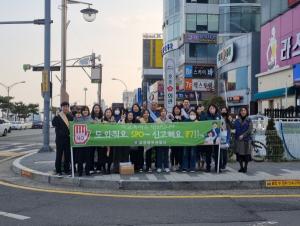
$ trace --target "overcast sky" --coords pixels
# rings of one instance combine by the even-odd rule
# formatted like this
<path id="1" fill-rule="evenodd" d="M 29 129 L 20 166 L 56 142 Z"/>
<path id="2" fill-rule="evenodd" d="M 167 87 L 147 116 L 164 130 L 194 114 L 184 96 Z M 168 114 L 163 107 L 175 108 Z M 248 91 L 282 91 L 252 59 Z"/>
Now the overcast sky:
<path id="1" fill-rule="evenodd" d="M 130 91 L 141 86 L 142 48 L 142 33 L 161 33 L 163 0 L 90 0 L 94 8 L 99 10 L 96 21 L 89 23 L 85 22 L 80 12 L 84 5 L 69 5 L 68 12 L 68 18 L 71 22 L 68 28 L 68 37 L 67 58 L 81 57 L 89 54 L 93 51 L 97 54 L 101 54 L 103 67 L 103 86 L 102 95 L 108 105 L 120 100 L 124 87 L 120 82 L 110 80 L 113 77 L 117 77 L 125 81 Z M 37 64 L 43 62 L 44 47 L 43 38 L 43 26 L 33 25 L 0 25 L 0 63 L 1 67 L 0 82 L 9 85 L 15 82 L 26 80 L 26 84 L 20 84 L 11 90 L 10 95 L 15 97 L 14 101 L 22 101 L 26 103 L 39 103 L 42 108 L 43 102 L 40 91 L 41 73 L 28 71 L 25 73 L 22 68 L 23 63 Z M 0 4 L 0 21 L 17 20 L 30 20 L 44 17 L 44 0 L 2 0 Z M 91 106 L 97 99 L 97 86 L 92 84 L 81 69 L 67 69 L 67 89 L 70 95 L 70 102 L 77 102 L 82 105 L 84 101 L 84 87 L 88 87 L 87 102 Z M 60 60 L 60 0 L 52 0 L 52 37 L 51 60 Z M 55 78 L 53 96 L 59 95 L 59 83 Z M 0 86 L 0 95 L 6 95 L 6 90 Z M 53 98 L 54 106 L 59 104 L 59 97 Z M 53 74 L 60 76 L 59 71 Z"/>

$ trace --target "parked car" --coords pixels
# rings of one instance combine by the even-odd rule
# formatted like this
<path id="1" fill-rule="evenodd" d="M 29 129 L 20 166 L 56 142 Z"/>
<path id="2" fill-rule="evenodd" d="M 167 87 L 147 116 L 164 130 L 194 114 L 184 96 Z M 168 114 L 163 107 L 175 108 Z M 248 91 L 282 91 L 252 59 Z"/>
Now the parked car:
<path id="1" fill-rule="evenodd" d="M 12 125 L 10 121 L 6 119 L 1 119 L 5 121 L 4 122 L 8 124 L 9 126 L 8 134 L 9 133 L 10 133 L 12 129 Z"/>
<path id="2" fill-rule="evenodd" d="M 31 129 L 33 124 L 33 122 L 24 122 L 25 128 L 26 129 Z"/>
<path id="3" fill-rule="evenodd" d="M 12 124 L 12 129 L 15 130 L 20 130 L 25 129 L 25 127 L 24 123 L 23 123 L 19 121 L 13 121 Z"/>
<path id="4" fill-rule="evenodd" d="M 33 121 L 32 125 L 32 129 L 42 129 L 43 127 L 43 122 L 41 121 Z"/>
<path id="5" fill-rule="evenodd" d="M 5 136 L 6 136 L 10 128 L 10 124 L 5 121 L 4 119 L 0 119 L 0 135 Z"/>

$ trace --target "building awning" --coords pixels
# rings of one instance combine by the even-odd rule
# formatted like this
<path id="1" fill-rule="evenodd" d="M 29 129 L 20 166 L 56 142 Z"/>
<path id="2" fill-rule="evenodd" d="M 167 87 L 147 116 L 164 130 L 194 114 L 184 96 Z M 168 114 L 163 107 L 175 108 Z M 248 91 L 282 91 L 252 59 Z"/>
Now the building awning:
<path id="1" fill-rule="evenodd" d="M 279 97 L 281 97 L 286 95 L 286 88 L 279 88 L 281 89 L 277 89 L 261 92 L 255 94 L 254 97 L 255 100 L 268 99 Z M 292 87 L 288 87 L 287 90 L 287 95 L 294 95 L 296 90 L 294 86 Z"/>

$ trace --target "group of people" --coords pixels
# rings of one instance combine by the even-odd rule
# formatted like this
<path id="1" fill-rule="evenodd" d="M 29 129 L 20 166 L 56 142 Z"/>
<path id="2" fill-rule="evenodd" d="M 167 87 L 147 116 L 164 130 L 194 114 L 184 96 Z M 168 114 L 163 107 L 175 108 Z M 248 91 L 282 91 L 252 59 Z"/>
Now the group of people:
<path id="1" fill-rule="evenodd" d="M 69 123 L 70 121 L 81 122 L 108 123 L 161 123 L 184 122 L 193 122 L 209 120 L 221 120 L 221 126 L 215 125 L 207 134 L 204 145 L 181 147 L 183 146 L 173 147 L 108 147 L 104 146 L 94 147 L 81 147 L 73 148 L 74 156 L 74 168 L 79 176 L 95 173 L 100 173 L 107 174 L 119 172 L 119 167 L 121 162 L 131 162 L 134 166 L 136 172 L 146 172 L 151 173 L 155 168 L 157 173 L 174 171 L 189 172 L 193 173 L 201 169 L 207 172 L 211 171 L 212 160 L 214 160 L 214 168 L 217 172 L 217 166 L 219 161 L 220 172 L 226 168 L 228 156 L 228 147 L 233 143 L 238 162 L 240 163 L 240 172 L 246 173 L 248 164 L 251 159 L 251 144 L 252 123 L 248 116 L 248 109 L 244 107 L 241 108 L 237 119 L 233 122 L 226 107 L 219 108 L 215 105 L 211 103 L 206 110 L 202 104 L 192 108 L 188 99 L 185 99 L 182 103 L 174 106 L 172 112 L 168 112 L 164 107 L 159 107 L 156 102 L 151 103 L 148 109 L 146 105 L 140 106 L 134 103 L 131 109 L 112 108 L 108 108 L 103 112 L 99 104 L 95 104 L 91 110 L 86 106 L 80 107 L 76 107 L 70 112 L 69 107 L 69 103 L 65 102 L 61 103 L 61 112 L 53 119 L 52 124 L 55 128 L 56 136 L 56 157 L 55 166 L 57 175 L 62 175 L 62 172 L 70 174 L 71 161 Z M 231 140 L 231 130 L 235 129 L 234 143 Z M 220 144 L 220 159 L 218 159 L 218 154 Z"/>

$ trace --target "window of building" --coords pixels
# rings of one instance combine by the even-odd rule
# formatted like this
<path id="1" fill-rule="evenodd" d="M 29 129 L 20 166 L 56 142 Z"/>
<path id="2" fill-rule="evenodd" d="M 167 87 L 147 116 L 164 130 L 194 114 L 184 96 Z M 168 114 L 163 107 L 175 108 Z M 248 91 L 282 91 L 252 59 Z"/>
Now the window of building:
<path id="1" fill-rule="evenodd" d="M 213 32 L 218 32 L 219 28 L 219 21 L 218 17 L 219 19 L 218 15 L 208 15 L 208 32 L 215 33 Z"/>
<path id="2" fill-rule="evenodd" d="M 191 57 L 198 58 L 207 58 L 208 50 L 208 45 L 206 44 L 200 44 L 190 43 L 189 48 L 189 54 L 190 52 L 189 56 Z"/>
<path id="3" fill-rule="evenodd" d="M 249 88 L 248 87 L 248 67 L 241 67 L 224 73 L 221 76 L 223 80 L 224 78 L 226 85 L 227 92 L 228 91 L 241 90 Z"/>
<path id="4" fill-rule="evenodd" d="M 197 20 L 196 27 L 196 31 L 206 31 L 208 30 L 207 27 L 208 29 L 207 25 L 208 23 L 207 18 L 207 14 L 197 14 Z"/>
<path id="5" fill-rule="evenodd" d="M 186 30 L 189 32 L 195 32 L 196 30 L 196 25 L 197 15 L 195 14 L 187 14 L 186 17 Z"/>

